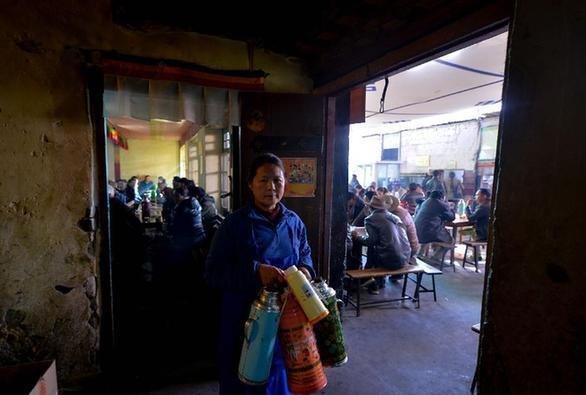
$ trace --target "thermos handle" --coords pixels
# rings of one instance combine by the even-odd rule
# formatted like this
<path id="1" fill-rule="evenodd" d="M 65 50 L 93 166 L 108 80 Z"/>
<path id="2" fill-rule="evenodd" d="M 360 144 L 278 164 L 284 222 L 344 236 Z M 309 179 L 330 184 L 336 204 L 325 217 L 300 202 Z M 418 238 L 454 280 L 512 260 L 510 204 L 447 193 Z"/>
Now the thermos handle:
<path id="1" fill-rule="evenodd" d="M 252 326 L 255 320 L 249 318 L 249 319 L 246 320 L 244 328 L 244 337 L 246 342 L 250 342 L 252 333 Z"/>

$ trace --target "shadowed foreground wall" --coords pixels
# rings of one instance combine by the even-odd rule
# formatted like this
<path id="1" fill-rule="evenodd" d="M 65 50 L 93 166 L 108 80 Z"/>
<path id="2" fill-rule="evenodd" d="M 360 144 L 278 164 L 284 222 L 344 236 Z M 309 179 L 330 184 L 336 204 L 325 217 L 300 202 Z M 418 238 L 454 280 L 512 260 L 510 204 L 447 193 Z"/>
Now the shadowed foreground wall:
<path id="1" fill-rule="evenodd" d="M 510 56 L 508 60 L 499 151 L 500 168 L 494 222 L 492 267 L 489 273 L 484 314 L 485 325 L 481 340 L 479 394 L 575 394 L 583 392 L 586 382 L 586 263 L 584 257 L 584 243 L 586 216 L 583 205 L 586 163 L 586 135 L 584 127 L 586 80 L 586 2 L 580 1 L 518 0 L 510 38 Z"/>
<path id="2" fill-rule="evenodd" d="M 194 34 L 178 33 L 148 33 L 132 32 L 111 23 L 110 2 L 84 2 L 48 1 L 22 2 L 3 2 L 0 21 L 0 152 L 2 175 L 0 179 L 0 365 L 46 358 L 56 358 L 61 377 L 69 378 L 95 371 L 97 365 L 96 354 L 99 344 L 99 303 L 96 282 L 97 265 L 93 242 L 76 224 L 87 208 L 93 205 L 92 166 L 92 132 L 89 124 L 79 48 L 113 50 L 130 55 L 181 60 L 217 69 L 248 69 L 248 53 L 244 43 Z M 299 65 L 290 64 L 285 58 L 257 50 L 254 57 L 254 67 L 270 73 L 266 81 L 267 90 L 275 92 L 309 92 L 312 82 L 303 74 Z"/>

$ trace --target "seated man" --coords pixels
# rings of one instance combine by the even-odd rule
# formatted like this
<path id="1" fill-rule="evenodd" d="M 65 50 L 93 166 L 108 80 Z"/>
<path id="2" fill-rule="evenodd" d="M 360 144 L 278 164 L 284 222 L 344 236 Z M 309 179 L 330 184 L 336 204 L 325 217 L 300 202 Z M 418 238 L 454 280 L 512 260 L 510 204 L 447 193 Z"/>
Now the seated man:
<path id="1" fill-rule="evenodd" d="M 466 208 L 466 214 L 469 220 L 473 222 L 476 233 L 476 241 L 487 241 L 488 237 L 488 225 L 489 223 L 491 195 L 489 189 L 481 188 L 476 192 L 474 200 L 470 199 Z"/>
<path id="2" fill-rule="evenodd" d="M 455 219 L 455 215 L 448 205 L 443 199 L 444 193 L 436 190 L 431 193 L 429 198 L 422 203 L 415 216 L 415 225 L 417 232 L 417 236 L 420 243 L 442 242 L 447 243 L 454 243 L 450 234 L 445 228 L 444 222 L 450 222 Z M 444 250 L 443 248 L 435 252 L 434 258 L 439 260 L 443 256 Z"/>
<path id="3" fill-rule="evenodd" d="M 366 268 L 383 268 L 391 270 L 395 270 L 399 269 L 408 263 L 411 255 L 411 249 L 404 225 L 398 217 L 388 211 L 389 206 L 385 204 L 384 199 L 377 196 L 374 196 L 369 204 L 373 212 L 365 219 L 366 234 L 360 236 L 354 235 L 359 243 L 363 244 L 369 247 Z M 370 285 L 369 292 L 374 294 L 378 294 L 378 288 L 384 284 L 383 278 L 377 278 L 377 281 Z"/>
<path id="4" fill-rule="evenodd" d="M 416 183 L 410 183 L 407 191 L 404 195 L 400 197 L 401 202 L 407 203 L 409 213 L 413 216 L 415 212 L 417 205 L 417 200 L 425 197 L 425 196 L 420 185 Z"/>
<path id="5" fill-rule="evenodd" d="M 152 191 L 156 191 L 156 186 L 152 179 L 150 175 L 146 175 L 144 179 L 138 184 L 138 192 L 140 196 L 142 196 L 146 193 L 150 195 Z"/>

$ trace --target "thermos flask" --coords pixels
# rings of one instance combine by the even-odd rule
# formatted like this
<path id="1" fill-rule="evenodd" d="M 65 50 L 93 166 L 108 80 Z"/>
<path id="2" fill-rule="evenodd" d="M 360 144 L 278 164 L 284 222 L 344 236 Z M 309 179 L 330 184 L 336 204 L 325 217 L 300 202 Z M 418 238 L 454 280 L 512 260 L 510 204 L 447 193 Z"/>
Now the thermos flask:
<path id="1" fill-rule="evenodd" d="M 336 292 L 333 288 L 329 287 L 325 280 L 314 282 L 315 289 L 329 311 L 329 315 L 317 323 L 313 327 L 317 342 L 317 344 L 323 366 L 328 367 L 336 367 L 344 365 L 348 360 L 343 336 L 340 313 L 337 304 L 338 300 L 336 296 Z"/>
<path id="2" fill-rule="evenodd" d="M 240 357 L 238 372 L 239 377 L 242 382 L 252 385 L 263 385 L 268 379 L 272 363 L 274 346 L 277 338 L 277 334 L 281 309 L 278 292 L 272 292 L 263 288 L 258 298 L 253 302 L 244 330 L 244 340 Z"/>
<path id="3" fill-rule="evenodd" d="M 289 389 L 292 393 L 299 394 L 313 393 L 321 391 L 327 384 L 327 379 L 321 361 L 312 327 L 293 293 L 289 293 L 284 304 L 279 327 L 279 337 L 287 374 L 287 380 Z"/>
<path id="4" fill-rule="evenodd" d="M 303 273 L 299 271 L 297 267 L 294 265 L 285 270 L 285 278 L 289 287 L 312 325 L 325 317 L 329 314 L 328 310 L 318 296 L 308 280 Z"/>

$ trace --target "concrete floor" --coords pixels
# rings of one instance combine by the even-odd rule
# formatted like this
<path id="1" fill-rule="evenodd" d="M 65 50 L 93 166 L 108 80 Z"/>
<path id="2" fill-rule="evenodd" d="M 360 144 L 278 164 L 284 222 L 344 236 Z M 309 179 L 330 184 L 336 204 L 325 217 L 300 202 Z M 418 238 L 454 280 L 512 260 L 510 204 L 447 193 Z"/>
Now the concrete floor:
<path id="1" fill-rule="evenodd" d="M 455 274 L 451 267 L 444 269 L 444 274 L 436 278 L 438 293 L 438 302 L 434 304 L 432 294 L 422 294 L 421 309 L 416 309 L 412 302 L 396 303 L 387 306 L 364 309 L 360 317 L 356 317 L 350 306 L 344 314 L 344 332 L 350 360 L 344 367 L 325 370 L 330 384 L 323 393 L 336 395 L 351 394 L 463 394 L 468 393 L 475 367 L 478 341 L 478 335 L 469 328 L 480 321 L 481 299 L 485 266 L 481 264 L 479 273 L 458 266 Z M 192 384 L 184 384 L 137 392 L 131 394 L 157 395 L 218 394 L 217 381 Z M 401 282 L 387 285 L 379 297 L 393 297 L 400 294 Z M 363 298 L 376 297 L 369 295 L 364 291 Z"/>

